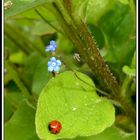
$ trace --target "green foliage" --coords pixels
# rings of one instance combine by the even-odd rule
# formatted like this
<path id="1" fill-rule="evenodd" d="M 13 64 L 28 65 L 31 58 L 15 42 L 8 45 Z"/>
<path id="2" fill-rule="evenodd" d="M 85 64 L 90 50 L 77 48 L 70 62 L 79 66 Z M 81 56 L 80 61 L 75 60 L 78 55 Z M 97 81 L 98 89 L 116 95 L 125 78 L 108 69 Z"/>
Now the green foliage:
<path id="1" fill-rule="evenodd" d="M 33 54 L 29 54 L 31 55 L 27 58 L 24 69 L 25 73 L 27 76 L 27 77 L 30 81 L 30 83 L 33 79 L 33 75 L 34 77 L 35 70 L 38 64 L 38 62 L 39 64 L 42 59 L 42 57 L 36 53 L 31 53 Z"/>
<path id="2" fill-rule="evenodd" d="M 98 44 L 97 48 L 98 46 L 101 50 L 103 48 L 105 44 L 105 40 L 104 35 L 102 31 L 99 27 L 92 25 L 94 24 L 90 24 L 88 25 L 89 29 L 94 37 L 96 42 L 98 43 Z"/>
<path id="3" fill-rule="evenodd" d="M 24 63 L 24 59 L 26 59 L 26 57 L 23 52 L 19 52 L 11 54 L 9 58 L 11 62 L 18 64 L 23 64 Z"/>
<path id="4" fill-rule="evenodd" d="M 104 35 L 106 44 L 105 43 L 105 48 L 106 54 L 104 57 L 106 61 L 110 64 L 111 68 L 119 75 L 116 76 L 121 77 L 118 79 L 122 80 L 122 75 L 123 77 L 122 70 L 123 65 L 130 64 L 135 50 L 135 39 L 133 39 L 134 34 L 135 34 L 133 18 L 131 14 L 130 8 L 128 5 L 124 5 L 119 3 L 116 3 L 113 8 L 112 10 L 111 10 L 101 18 L 99 22 L 99 26 L 101 29 Z M 123 51 L 123 56 L 122 54 Z M 129 22 L 129 26 L 128 24 Z"/>
<path id="5" fill-rule="evenodd" d="M 124 73 L 130 76 L 135 76 L 136 74 L 136 69 L 135 68 L 131 68 L 127 66 L 124 66 L 122 70 L 123 70 Z"/>
<path id="6" fill-rule="evenodd" d="M 119 0 L 121 3 L 125 4 L 129 4 L 129 0 Z"/>
<path id="7" fill-rule="evenodd" d="M 73 13 L 74 17 L 78 19 L 79 17 L 82 18 L 86 19 L 88 23 L 92 24 L 93 22 L 93 24 L 97 23 L 101 16 L 103 15 L 112 7 L 116 0 L 108 0 L 104 1 L 100 0 L 101 1 L 95 0 L 84 0 L 86 1 L 80 0 L 72 0 L 72 7 L 74 12 Z"/>
<path id="8" fill-rule="evenodd" d="M 114 107 L 106 99 L 98 97 L 96 93 L 94 85 L 91 79 L 89 78 L 85 75 L 81 73 L 77 72 L 76 73 L 79 78 L 87 82 L 90 86 L 86 84 L 75 76 L 73 72 L 68 71 L 59 75 L 55 78 L 51 79 L 43 90 L 39 98 L 36 116 L 36 127 L 37 133 L 41 139 L 45 139 L 45 140 L 49 139 L 72 138 L 78 136 L 88 136 L 97 134 L 101 132 L 107 127 L 111 126 L 114 121 L 115 117 Z M 48 129 L 48 125 L 51 120 L 57 120 L 61 122 L 62 124 L 62 128 L 61 132 L 57 135 L 51 134 Z"/>
<path id="9" fill-rule="evenodd" d="M 5 140 L 39 140 L 38 136 L 42 139 L 53 140 L 58 139 L 89 140 L 134 140 L 135 136 L 134 131 L 131 135 L 123 131 L 129 130 L 129 126 L 136 127 L 129 121 L 124 121 L 125 126 L 121 126 L 120 130 L 116 124 L 122 124 L 123 119 L 116 119 L 120 114 L 120 118 L 124 116 L 122 109 L 118 106 L 115 113 L 115 109 L 108 99 L 108 96 L 110 100 L 111 94 L 97 82 L 97 78 L 91 70 L 83 56 L 76 48 L 75 44 L 72 44 L 71 40 L 68 36 L 65 25 L 67 23 L 68 30 L 71 34 L 71 26 L 74 26 L 74 33 L 79 35 L 82 43 L 84 43 L 83 38 L 86 36 L 77 32 L 84 29 L 75 25 L 82 20 L 88 28 L 92 36 L 95 40 L 100 53 L 113 72 L 119 82 L 120 88 L 120 95 L 125 98 L 122 100 L 129 104 L 128 111 L 135 110 L 136 82 L 136 30 L 135 23 L 136 15 L 135 11 L 136 3 L 132 0 L 69 0 L 11 0 L 12 4 L 4 12 L 5 16 L 4 37 L 4 64 L 4 110 Z M 65 63 L 63 63 L 59 74 L 52 78 L 52 74 L 47 71 L 47 61 L 52 55 L 45 51 L 45 46 L 49 44 L 50 40 L 55 40 L 57 45 L 57 49 L 55 53 L 56 58 L 60 59 Z M 62 129 L 59 134 L 55 135 L 51 134 L 48 129 L 48 123 L 55 118 L 62 123 Z M 80 71 L 75 73 L 83 80 L 78 79 L 76 75 L 71 71 L 65 71 L 70 69 Z M 75 53 L 79 54 L 79 60 L 73 58 Z M 55 2 L 58 7 L 57 11 L 52 3 Z M 78 42 L 73 33 L 71 38 Z M 111 101 L 116 104 L 116 99 L 112 97 Z M 116 105 L 121 104 L 121 98 L 120 99 Z M 62 23 L 64 18 L 67 22 L 62 24 Z M 87 73 L 87 76 L 79 72 Z M 131 116 L 131 113 L 128 113 L 127 117 Z M 106 97 L 99 97 L 98 95 L 102 95 Z M 114 122 L 115 119 L 115 125 L 111 126 Z M 86 54 L 87 58 L 91 58 Z"/>
<path id="10" fill-rule="evenodd" d="M 11 5 L 10 9 L 6 10 L 5 15 L 6 19 L 7 18 L 11 16 L 13 16 L 21 12 L 23 12 L 29 9 L 33 8 L 42 4 L 46 3 L 46 0 L 38 0 L 40 1 L 36 0 L 17 0 L 19 1 L 15 0 L 12 0 L 12 7 Z"/>
<path id="11" fill-rule="evenodd" d="M 39 36 L 40 35 L 53 34 L 56 32 L 52 27 L 49 27 L 51 26 L 45 23 L 46 22 L 39 21 L 38 23 L 37 21 L 32 31 L 33 36 L 34 35 L 38 35 Z"/>
<path id="12" fill-rule="evenodd" d="M 121 62 L 117 64 L 123 63 L 127 63 L 130 62 L 135 48 L 135 40 L 131 40 L 130 37 L 133 33 L 134 34 L 132 18 L 130 11 L 128 6 L 120 5 L 122 4 L 119 4 L 115 5 L 114 9 L 109 12 L 101 19 L 100 24 L 101 27 L 105 33 L 108 39 L 109 46 L 106 47 L 109 47 L 109 53 L 106 58 L 106 60 L 116 62 Z M 124 52 L 122 56 L 120 52 Z M 128 24 L 129 21 L 129 26 Z M 106 20 L 107 19 L 109 20 Z"/>
<path id="13" fill-rule="evenodd" d="M 12 109 L 8 100 L 6 100 L 8 99 L 4 97 L 4 118 L 5 122 L 10 118 L 13 112 L 12 113 Z"/>
<path id="14" fill-rule="evenodd" d="M 65 37 L 60 34 L 59 33 L 58 40 L 58 46 L 59 48 L 57 49 L 61 49 L 59 50 L 66 54 L 71 54 L 73 52 L 74 48 L 71 42 Z"/>
<path id="15" fill-rule="evenodd" d="M 117 128 L 113 126 L 114 127 L 110 127 L 105 130 L 101 133 L 97 135 L 88 137 L 78 137 L 73 140 L 113 140 L 111 139 L 118 140 L 134 140 L 135 138 L 135 134 L 131 133 L 133 134 L 129 134 L 121 132 L 122 131 Z"/>
<path id="16" fill-rule="evenodd" d="M 13 113 L 18 107 L 23 100 L 25 100 L 25 99 L 19 90 L 20 89 L 17 89 L 16 85 L 15 88 L 13 84 L 15 83 L 12 83 L 12 80 L 10 84 L 9 82 L 9 89 L 11 90 L 5 90 L 5 92 L 4 97 L 6 101 L 7 99 L 7 102 L 10 106 L 11 110 L 12 108 Z M 10 86 L 14 87 L 14 89 L 11 89 Z"/>
<path id="17" fill-rule="evenodd" d="M 22 102 L 20 106 L 19 106 L 17 110 L 12 117 L 5 125 L 5 140 L 20 140 L 18 139 L 23 140 L 38 140 L 38 138 L 35 131 L 34 118 L 35 120 L 35 109 L 30 106 L 32 105 L 30 105 L 25 101 L 23 102 Z"/>
<path id="18" fill-rule="evenodd" d="M 45 59 L 41 59 L 41 60 L 38 64 L 35 69 L 35 72 L 33 77 L 32 92 L 38 95 L 39 95 L 42 89 L 47 83 L 51 76 L 50 74 L 46 72 L 47 70 L 46 64 L 47 60 Z"/>
<path id="19" fill-rule="evenodd" d="M 105 0 L 107 1 L 102 0 L 98 1 L 100 0 L 90 0 L 88 1 L 87 10 L 86 19 L 88 23 L 93 23 L 93 24 L 97 23 L 101 16 L 105 14 L 105 13 L 111 9 L 114 4 L 116 0 Z"/>
<path id="20" fill-rule="evenodd" d="M 81 18 L 85 18 L 86 14 L 87 7 L 88 3 L 89 0 L 84 0 L 86 1 L 80 0 L 72 0 L 72 9 L 73 13 L 72 13 L 75 18 L 79 19 L 79 16 Z"/>

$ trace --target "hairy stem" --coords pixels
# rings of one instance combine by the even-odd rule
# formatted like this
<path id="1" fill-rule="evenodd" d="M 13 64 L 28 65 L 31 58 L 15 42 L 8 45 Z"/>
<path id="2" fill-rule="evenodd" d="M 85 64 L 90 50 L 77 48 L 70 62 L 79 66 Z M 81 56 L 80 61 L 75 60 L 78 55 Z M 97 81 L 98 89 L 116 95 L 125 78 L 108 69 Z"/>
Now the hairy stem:
<path id="1" fill-rule="evenodd" d="M 79 22 L 73 21 L 72 24 L 67 23 L 63 17 L 63 15 L 57 6 L 57 5 L 53 4 L 60 15 L 62 23 L 61 21 L 61 23 L 64 28 L 63 28 L 65 31 L 68 37 L 81 54 L 89 66 L 91 70 L 92 70 L 94 75 L 98 78 L 99 81 L 103 81 L 104 85 L 109 89 L 111 93 L 115 95 L 118 94 L 119 94 L 120 87 L 112 73 L 110 71 L 108 67 L 105 63 L 99 52 L 99 51 L 96 46 L 96 44 L 87 28 L 86 24 L 82 21 Z"/>
<path id="2" fill-rule="evenodd" d="M 122 107 L 122 108 L 129 118 L 135 123 L 135 112 L 133 109 L 124 97 L 121 96 L 120 91 L 120 87 L 116 79 L 111 72 L 109 68 L 105 63 L 103 59 L 100 54 L 99 50 L 97 49 L 97 45 L 88 29 L 86 24 L 81 20 L 76 20 L 69 15 L 69 12 L 64 11 L 64 6 L 63 8 L 60 2 L 55 2 L 54 1 L 53 6 L 55 10 L 55 15 L 58 20 L 60 24 L 63 28 L 64 32 L 77 49 L 82 57 L 84 58 L 89 67 L 97 78 L 99 80 L 100 84 L 105 86 L 109 92 L 106 93 L 109 93 L 110 91 L 111 99 L 114 100 L 120 103 Z"/>

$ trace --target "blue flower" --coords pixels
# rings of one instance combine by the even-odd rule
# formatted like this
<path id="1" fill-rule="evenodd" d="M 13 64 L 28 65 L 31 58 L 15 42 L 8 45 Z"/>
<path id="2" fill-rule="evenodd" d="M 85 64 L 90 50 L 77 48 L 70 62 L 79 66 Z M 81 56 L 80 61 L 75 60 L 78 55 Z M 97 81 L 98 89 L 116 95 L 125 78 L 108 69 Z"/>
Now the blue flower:
<path id="1" fill-rule="evenodd" d="M 56 45 L 55 41 L 51 40 L 53 41 L 50 41 L 50 45 L 48 45 L 45 49 L 45 51 L 49 52 L 48 51 L 54 52 L 56 49 Z"/>
<path id="2" fill-rule="evenodd" d="M 60 60 L 56 60 L 56 59 L 57 58 L 53 57 L 49 59 L 51 60 L 48 62 L 48 71 L 51 72 L 59 72 L 61 64 L 61 61 Z"/>

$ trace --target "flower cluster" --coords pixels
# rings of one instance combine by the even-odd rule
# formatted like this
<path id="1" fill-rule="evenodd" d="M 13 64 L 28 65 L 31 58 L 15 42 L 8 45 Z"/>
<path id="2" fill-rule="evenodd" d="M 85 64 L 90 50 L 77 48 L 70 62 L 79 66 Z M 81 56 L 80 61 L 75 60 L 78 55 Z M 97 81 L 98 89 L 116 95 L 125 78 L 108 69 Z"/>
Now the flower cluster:
<path id="1" fill-rule="evenodd" d="M 51 51 L 49 52 L 54 52 L 56 49 L 56 45 L 55 41 L 52 40 L 51 42 L 50 40 L 50 44 L 45 48 L 46 52 Z"/>
<path id="2" fill-rule="evenodd" d="M 48 71 L 53 73 L 54 74 L 59 72 L 61 65 L 61 61 L 56 59 L 55 57 L 51 57 L 49 61 L 48 62 Z M 50 51 L 50 52 L 54 54 L 53 52 L 55 52 L 57 46 L 56 45 L 55 41 L 51 40 L 53 41 L 50 41 L 50 43 L 45 49 L 46 52 Z"/>
<path id="3" fill-rule="evenodd" d="M 48 71 L 53 72 L 58 72 L 60 70 L 61 62 L 60 60 L 56 60 L 56 59 L 57 58 L 53 57 L 49 59 L 51 60 L 49 61 L 48 62 Z"/>

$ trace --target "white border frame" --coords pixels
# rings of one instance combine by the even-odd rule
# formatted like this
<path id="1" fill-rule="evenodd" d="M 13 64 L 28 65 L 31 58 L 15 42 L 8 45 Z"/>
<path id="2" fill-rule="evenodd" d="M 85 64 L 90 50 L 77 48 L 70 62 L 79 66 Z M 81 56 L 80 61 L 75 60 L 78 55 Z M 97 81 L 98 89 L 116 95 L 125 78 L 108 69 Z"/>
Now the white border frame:
<path id="1" fill-rule="evenodd" d="M 138 116 L 138 97 L 139 99 L 138 92 L 138 4 L 139 6 L 138 0 L 136 0 L 136 59 L 137 57 L 136 66 L 136 140 L 138 140 L 138 123 L 139 125 Z M 2 140 L 4 140 L 4 83 L 3 85 L 4 77 L 4 8 L 3 4 L 4 6 L 4 1 L 2 0 Z"/>
<path id="2" fill-rule="evenodd" d="M 3 85 L 4 77 L 4 1 L 2 0 L 2 140 L 4 140 L 4 83 Z"/>
<path id="3" fill-rule="evenodd" d="M 138 138 L 139 131 L 138 133 L 138 123 L 139 125 L 138 116 L 138 107 L 139 109 L 138 102 L 138 97 L 139 99 L 138 92 L 138 4 L 139 6 L 138 0 L 136 0 L 136 59 L 137 57 L 136 62 L 136 140 L 138 140 L 139 136 Z"/>

